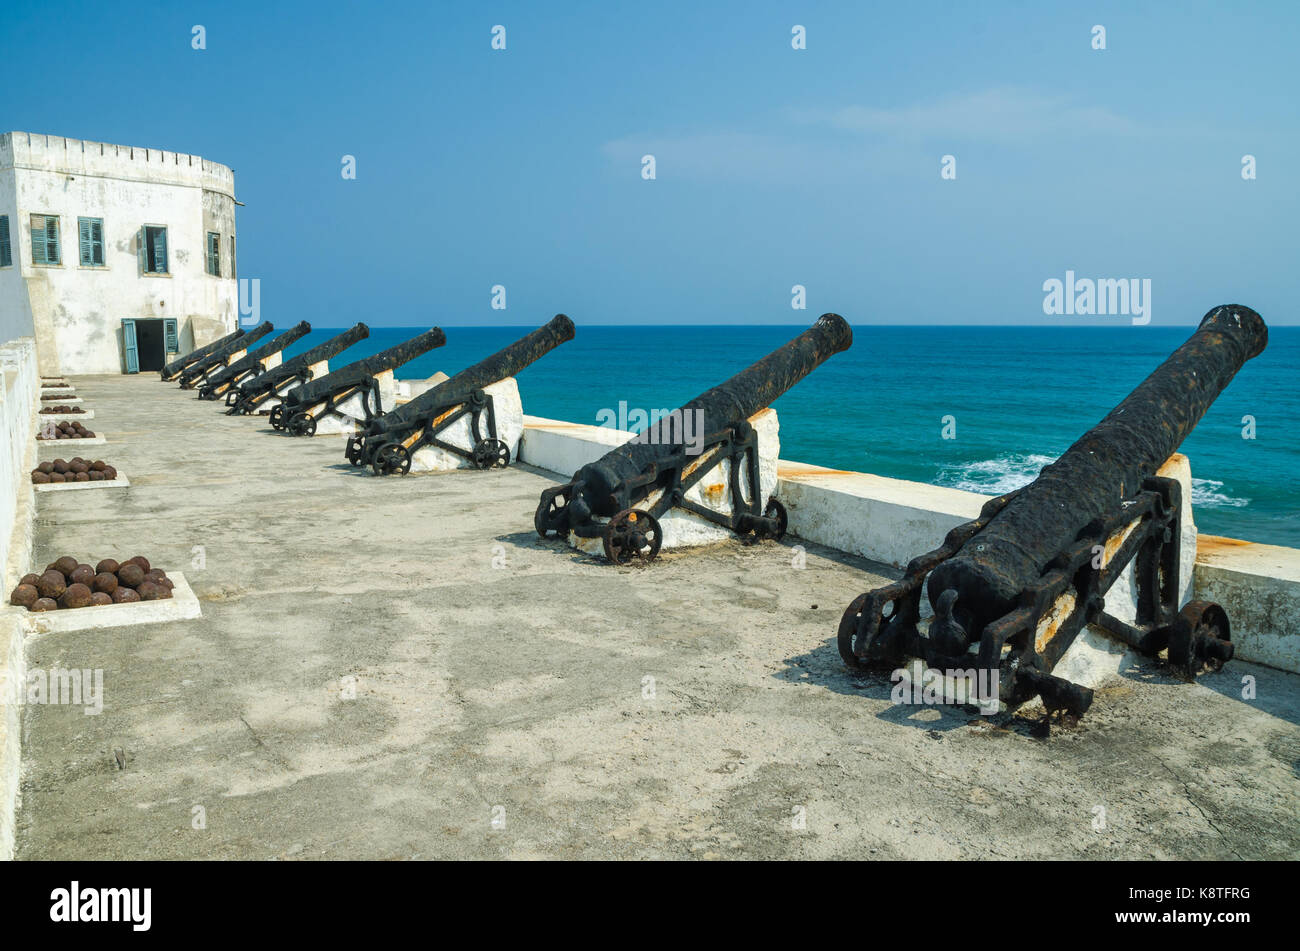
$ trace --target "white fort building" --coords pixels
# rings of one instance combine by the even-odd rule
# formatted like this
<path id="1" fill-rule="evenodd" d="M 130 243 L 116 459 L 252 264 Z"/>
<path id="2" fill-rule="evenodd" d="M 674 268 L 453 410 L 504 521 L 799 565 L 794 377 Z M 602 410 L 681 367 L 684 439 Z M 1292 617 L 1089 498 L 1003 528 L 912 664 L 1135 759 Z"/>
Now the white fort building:
<path id="1" fill-rule="evenodd" d="M 138 372 L 159 369 L 171 358 L 235 330 L 238 312 L 234 179 L 232 169 L 195 155 L 22 132 L 0 134 L 0 341 L 34 337 L 41 375 Z"/>

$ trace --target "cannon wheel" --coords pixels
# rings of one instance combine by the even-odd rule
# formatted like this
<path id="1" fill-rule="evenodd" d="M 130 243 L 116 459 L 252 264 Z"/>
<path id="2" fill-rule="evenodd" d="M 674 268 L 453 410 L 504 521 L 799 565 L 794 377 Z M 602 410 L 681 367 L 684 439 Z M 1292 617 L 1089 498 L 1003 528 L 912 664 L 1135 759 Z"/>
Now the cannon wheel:
<path id="1" fill-rule="evenodd" d="M 1224 608 L 1214 602 L 1192 601 L 1185 606 L 1174 621 L 1169 635 L 1168 658 L 1170 664 L 1189 680 L 1194 678 L 1204 665 L 1214 672 L 1222 667 L 1222 660 L 1216 657 L 1203 655 L 1197 648 L 1197 638 L 1211 638 L 1230 643 L 1230 624 Z"/>
<path id="2" fill-rule="evenodd" d="M 509 466 L 511 456 L 507 445 L 499 439 L 488 438 L 481 441 L 473 448 L 473 463 L 478 469 L 504 468 Z"/>
<path id="3" fill-rule="evenodd" d="M 567 502 L 560 503 L 561 494 L 557 491 L 549 490 L 544 492 L 541 500 L 535 512 L 534 521 L 535 530 L 542 539 L 547 538 L 551 526 L 562 522 L 562 515 L 567 508 Z"/>
<path id="4" fill-rule="evenodd" d="M 605 526 L 603 539 L 605 556 L 614 564 L 629 564 L 634 558 L 644 562 L 652 561 L 658 554 L 662 539 L 662 534 L 658 521 L 648 513 L 637 509 L 627 509 L 616 514 Z"/>
<path id="5" fill-rule="evenodd" d="M 407 449 L 398 443 L 386 443 L 376 451 L 372 465 L 375 475 L 384 476 L 396 473 L 405 474 L 409 473 L 411 465 L 411 456 Z"/>
<path id="6" fill-rule="evenodd" d="M 316 421 L 313 416 L 305 412 L 300 412 L 293 415 L 289 420 L 287 428 L 290 433 L 295 436 L 314 436 L 316 431 Z"/>
<path id="7" fill-rule="evenodd" d="M 854 653 L 854 640 L 860 615 L 870 594 L 865 593 L 858 596 L 846 609 L 842 617 L 838 631 L 838 648 L 841 656 L 847 666 L 852 670 L 864 670 L 864 666 Z"/>
<path id="8" fill-rule="evenodd" d="M 270 411 L 269 421 L 272 427 L 277 430 L 281 430 L 286 428 L 285 423 L 283 419 L 285 408 L 284 404 L 278 404 Z"/>
<path id="9" fill-rule="evenodd" d="M 778 541 L 784 537 L 788 526 L 788 514 L 785 508 L 775 497 L 770 497 L 763 513 L 765 518 L 772 518 L 778 520 L 778 529 L 769 537 Z"/>
<path id="10" fill-rule="evenodd" d="M 349 437 L 345 451 L 345 456 L 348 462 L 352 465 L 358 467 L 364 466 L 364 446 L 362 442 L 354 437 Z"/>

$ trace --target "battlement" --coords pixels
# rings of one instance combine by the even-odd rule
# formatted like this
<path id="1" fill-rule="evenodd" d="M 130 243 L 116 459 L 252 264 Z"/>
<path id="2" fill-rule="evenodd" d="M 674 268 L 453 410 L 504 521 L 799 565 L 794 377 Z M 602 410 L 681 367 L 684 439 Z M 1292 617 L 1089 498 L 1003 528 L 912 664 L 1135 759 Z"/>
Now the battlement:
<path id="1" fill-rule="evenodd" d="M 126 146 L 29 132 L 0 133 L 0 169 L 17 168 L 58 174 L 96 176 L 202 188 L 234 196 L 234 174 L 231 168 L 195 155 L 145 147 Z"/>

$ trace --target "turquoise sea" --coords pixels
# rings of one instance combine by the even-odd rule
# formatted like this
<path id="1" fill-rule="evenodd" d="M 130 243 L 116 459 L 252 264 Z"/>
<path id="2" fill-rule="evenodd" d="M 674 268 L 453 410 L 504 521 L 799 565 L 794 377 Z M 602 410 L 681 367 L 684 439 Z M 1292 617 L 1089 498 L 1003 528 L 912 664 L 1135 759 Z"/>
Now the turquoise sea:
<path id="1" fill-rule="evenodd" d="M 831 359 L 774 404 L 780 416 L 782 458 L 995 494 L 1026 483 L 1119 401 L 1193 332 L 1194 328 L 939 327 L 858 326 L 852 349 Z M 1195 520 L 1202 532 L 1300 548 L 1300 327 L 1271 328 L 1268 349 L 1244 367 L 1182 447 L 1193 465 Z M 579 326 L 576 337 L 518 375 L 526 414 L 595 424 L 602 408 L 672 409 L 737 372 L 808 326 Z M 404 380 L 460 370 L 525 334 L 530 327 L 445 327 L 448 344 L 406 365 L 397 375 Z M 371 336 L 331 363 L 336 367 L 399 343 L 424 327 L 371 327 Z M 343 328 L 316 328 L 287 352 L 301 352 Z M 956 439 L 942 439 L 943 416 L 956 418 Z M 1245 416 L 1255 417 L 1255 439 L 1242 438 Z"/>

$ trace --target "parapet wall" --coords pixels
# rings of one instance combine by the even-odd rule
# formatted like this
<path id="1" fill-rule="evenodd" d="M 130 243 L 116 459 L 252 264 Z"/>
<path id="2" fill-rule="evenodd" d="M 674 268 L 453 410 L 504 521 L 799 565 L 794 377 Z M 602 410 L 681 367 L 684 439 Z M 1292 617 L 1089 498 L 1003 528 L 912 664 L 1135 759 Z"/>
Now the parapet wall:
<path id="1" fill-rule="evenodd" d="M 0 135 L 0 168 L 11 166 L 54 173 L 75 174 L 199 187 L 233 196 L 234 182 L 233 171 L 228 167 L 191 154 L 144 147 L 126 146 L 28 132 L 11 132 Z"/>
<path id="2" fill-rule="evenodd" d="M 0 442 L 4 445 L 0 460 L 0 565 L 4 567 L 3 588 L 5 598 L 26 569 L 30 553 L 34 520 L 33 489 L 27 474 L 35 464 L 35 420 L 39 382 L 34 340 L 27 338 L 0 344 Z M 0 861 L 11 858 L 13 847 L 13 821 L 17 798 L 21 707 L 3 702 L 10 684 L 21 683 L 24 675 L 23 634 L 20 623 L 11 616 L 0 620 Z"/>
<path id="3" fill-rule="evenodd" d="M 977 516 L 988 495 L 783 460 L 779 462 L 776 496 L 788 510 L 791 535 L 902 570 L 912 558 L 937 548 L 949 530 Z M 1300 550 L 1201 535 L 1189 583 L 1184 583 L 1184 599 L 1213 600 L 1226 607 L 1238 658 L 1300 674 Z M 566 482 L 575 471 L 630 438 L 632 434 L 609 428 L 526 416 L 520 458 L 522 462 L 555 472 Z M 1195 530 L 1188 525 L 1187 542 Z"/>

